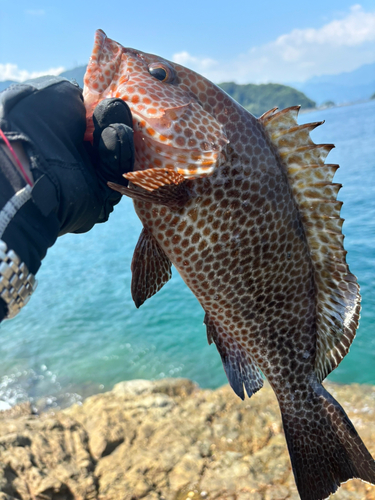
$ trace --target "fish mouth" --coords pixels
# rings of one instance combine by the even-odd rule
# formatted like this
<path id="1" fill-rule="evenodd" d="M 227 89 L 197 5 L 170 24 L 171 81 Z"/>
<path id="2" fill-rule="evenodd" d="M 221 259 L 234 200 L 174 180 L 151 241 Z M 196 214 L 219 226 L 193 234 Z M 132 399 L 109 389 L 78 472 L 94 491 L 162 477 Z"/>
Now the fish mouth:
<path id="1" fill-rule="evenodd" d="M 116 88 L 119 80 L 121 85 L 126 84 L 129 77 L 127 70 L 127 58 L 124 47 L 107 37 L 105 33 L 100 29 L 95 32 L 94 45 L 87 67 L 84 79 L 83 95 L 86 112 L 87 126 L 85 136 L 85 140 L 92 141 L 92 136 L 94 128 L 92 120 L 93 111 L 99 102 L 105 97 L 114 97 L 116 93 Z M 122 78 L 118 78 L 119 74 L 123 74 Z"/>

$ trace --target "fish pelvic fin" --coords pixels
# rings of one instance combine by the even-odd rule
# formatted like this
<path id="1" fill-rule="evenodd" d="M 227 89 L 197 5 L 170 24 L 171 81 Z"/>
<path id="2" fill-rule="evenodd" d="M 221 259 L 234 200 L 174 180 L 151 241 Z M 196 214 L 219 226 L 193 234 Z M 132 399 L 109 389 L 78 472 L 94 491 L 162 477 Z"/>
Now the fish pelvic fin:
<path id="1" fill-rule="evenodd" d="M 341 185 L 331 181 L 339 165 L 324 164 L 326 156 L 334 146 L 330 144 L 315 145 L 310 136 L 310 132 L 324 122 L 316 122 L 298 126 L 297 121 L 299 105 L 277 112 L 277 108 L 269 111 L 259 118 L 287 176 L 295 200 L 299 208 L 313 265 L 317 296 L 316 304 L 317 336 L 315 371 L 320 382 L 333 370 L 337 367 L 348 351 L 355 336 L 359 321 L 360 305 L 359 285 L 356 278 L 349 270 L 346 260 L 346 252 L 343 246 L 344 237 L 342 231 L 343 220 L 340 216 L 341 202 L 336 199 Z"/>
<path id="2" fill-rule="evenodd" d="M 307 398 L 300 402 L 295 400 L 290 404 L 280 403 L 285 435 L 291 460 L 294 476 L 301 500 L 320 500 L 325 499 L 337 490 L 341 483 L 353 478 L 358 478 L 368 483 L 375 484 L 375 462 L 343 409 L 321 384 L 315 382 Z"/>
<path id="3" fill-rule="evenodd" d="M 131 291 L 133 300 L 137 308 L 138 308 L 149 298 L 159 291 L 171 278 L 171 263 L 169 259 L 165 254 L 158 244 L 156 240 L 147 228 L 143 228 L 134 252 L 131 267 L 132 274 Z"/>
<path id="4" fill-rule="evenodd" d="M 244 387 L 246 392 L 249 398 L 263 387 L 263 378 L 258 368 L 248 352 L 244 349 L 219 326 L 218 327 L 206 312 L 204 323 L 206 323 L 208 343 L 214 342 L 221 357 L 224 369 L 230 385 L 235 393 L 244 401 L 245 396 Z"/>

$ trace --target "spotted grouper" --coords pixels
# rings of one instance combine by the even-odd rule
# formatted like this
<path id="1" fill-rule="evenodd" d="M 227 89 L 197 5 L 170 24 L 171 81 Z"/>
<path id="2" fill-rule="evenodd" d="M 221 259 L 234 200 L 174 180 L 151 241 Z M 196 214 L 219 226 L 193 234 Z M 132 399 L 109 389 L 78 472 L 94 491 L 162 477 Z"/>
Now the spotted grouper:
<path id="1" fill-rule="evenodd" d="M 170 279 L 172 262 L 204 309 L 208 341 L 216 345 L 231 387 L 240 398 L 250 397 L 262 387 L 264 374 L 277 396 L 296 483 L 302 500 L 319 500 L 336 491 L 341 482 L 356 478 L 375 484 L 375 463 L 342 407 L 322 386 L 322 381 L 340 362 L 348 352 L 358 325 L 360 306 L 359 287 L 345 260 L 340 210 L 342 203 L 335 198 L 341 186 L 331 181 L 338 166 L 323 163 L 333 144 L 315 145 L 309 133 L 321 123 L 297 124 L 298 106 L 279 111 L 273 109 L 257 119 L 215 85 L 195 72 L 160 57 L 121 46 L 99 29 L 85 77 L 84 95 L 87 112 L 87 140 L 92 137 L 92 110 L 105 97 L 119 97 L 127 102 L 132 111 L 136 157 L 134 172 L 124 175 L 130 182 L 128 187 L 112 184 L 112 188 L 132 198 L 143 228 L 132 259 L 132 295 L 137 307 L 153 295 Z"/>

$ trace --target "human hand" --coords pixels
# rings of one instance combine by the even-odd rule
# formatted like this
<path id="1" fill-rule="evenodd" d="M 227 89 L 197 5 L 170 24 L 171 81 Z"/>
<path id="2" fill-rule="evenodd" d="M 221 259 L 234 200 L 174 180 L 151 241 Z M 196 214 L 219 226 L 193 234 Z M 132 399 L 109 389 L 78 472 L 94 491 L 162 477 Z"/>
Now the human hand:
<path id="1" fill-rule="evenodd" d="M 130 111 L 124 102 L 117 99 L 103 100 L 95 111 L 95 131 L 93 145 L 83 142 L 86 122 L 82 93 L 78 86 L 58 77 L 46 77 L 23 84 L 15 85 L 0 94 L 0 128 L 17 151 L 25 168 L 29 170 L 31 185 L 27 184 L 25 176 L 12 158 L 3 141 L 0 137 L 0 239 L 5 245 L 6 253 L 0 254 L 0 295 L 9 307 L 9 284 L 1 273 L 1 267 L 12 263 L 7 253 L 14 252 L 29 274 L 35 275 L 48 248 L 54 244 L 57 236 L 70 232 L 80 233 L 90 230 L 96 222 L 104 222 L 121 197 L 107 186 L 107 181 L 126 183 L 122 174 L 132 170 L 134 158 Z"/>

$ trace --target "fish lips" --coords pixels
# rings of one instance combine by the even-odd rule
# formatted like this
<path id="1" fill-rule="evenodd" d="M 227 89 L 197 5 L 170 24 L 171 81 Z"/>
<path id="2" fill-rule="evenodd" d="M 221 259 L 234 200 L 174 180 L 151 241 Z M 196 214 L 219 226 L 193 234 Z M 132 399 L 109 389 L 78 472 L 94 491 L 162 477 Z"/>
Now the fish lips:
<path id="1" fill-rule="evenodd" d="M 98 103 L 105 97 L 114 97 L 117 77 L 123 70 L 122 66 L 126 63 L 126 57 L 124 54 L 124 48 L 116 42 L 108 38 L 102 30 L 97 30 L 95 34 L 94 45 L 86 71 L 84 78 L 84 83 L 83 96 L 86 109 L 86 116 L 87 126 L 85 136 L 85 140 L 92 141 L 92 136 L 94 129 L 92 118 L 93 112 Z M 126 83 L 126 73 L 125 71 L 121 84 Z"/>

